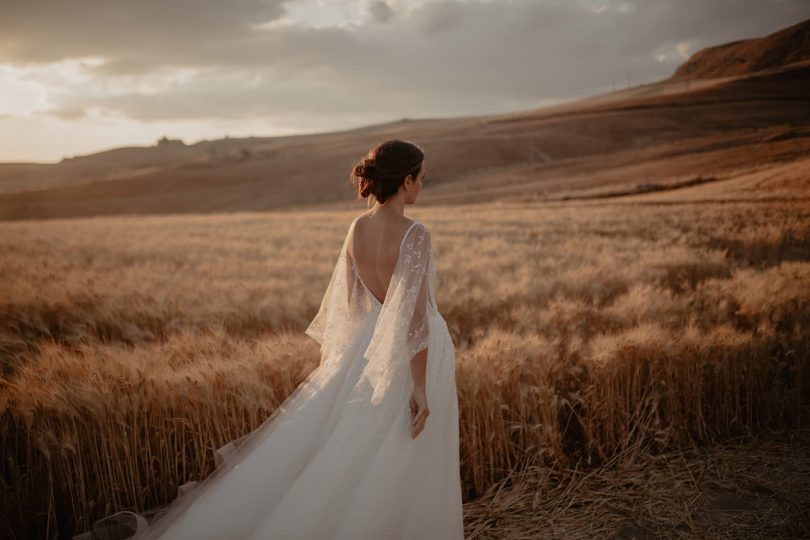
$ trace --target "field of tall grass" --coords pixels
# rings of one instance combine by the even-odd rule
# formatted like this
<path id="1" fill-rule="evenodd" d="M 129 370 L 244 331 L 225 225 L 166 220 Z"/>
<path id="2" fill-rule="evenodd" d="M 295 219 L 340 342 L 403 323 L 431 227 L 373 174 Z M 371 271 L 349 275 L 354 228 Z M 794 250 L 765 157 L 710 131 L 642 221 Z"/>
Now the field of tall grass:
<path id="1" fill-rule="evenodd" d="M 515 472 L 596 467 L 618 455 L 642 457 L 773 427 L 803 424 L 810 380 L 810 208 L 802 201 L 655 205 L 602 203 L 549 205 L 505 204 L 408 210 L 431 229 L 437 264 L 436 300 L 456 342 L 464 499 L 469 502 Z M 318 345 L 301 333 L 317 310 L 349 223 L 361 209 L 349 211 L 87 219 L 0 223 L 0 483 L 0 535 L 15 538 L 65 536 L 85 530 L 93 520 L 121 509 L 144 510 L 175 498 L 178 484 L 203 477 L 214 468 L 212 450 L 258 426 L 318 363 Z"/>

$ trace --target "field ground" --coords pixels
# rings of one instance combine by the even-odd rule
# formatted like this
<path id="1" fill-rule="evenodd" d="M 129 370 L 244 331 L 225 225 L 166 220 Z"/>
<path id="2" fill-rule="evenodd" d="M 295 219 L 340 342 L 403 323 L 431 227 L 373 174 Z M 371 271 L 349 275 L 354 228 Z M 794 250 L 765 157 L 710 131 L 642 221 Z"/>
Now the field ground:
<path id="1" fill-rule="evenodd" d="M 670 452 L 622 463 L 621 455 L 609 466 L 589 471 L 569 471 L 563 476 L 550 476 L 545 470 L 506 482 L 479 499 L 465 505 L 466 539 L 579 539 L 650 540 L 662 538 L 705 539 L 796 539 L 810 537 L 810 428 L 802 428 L 763 433 L 755 437 L 699 448 Z"/>

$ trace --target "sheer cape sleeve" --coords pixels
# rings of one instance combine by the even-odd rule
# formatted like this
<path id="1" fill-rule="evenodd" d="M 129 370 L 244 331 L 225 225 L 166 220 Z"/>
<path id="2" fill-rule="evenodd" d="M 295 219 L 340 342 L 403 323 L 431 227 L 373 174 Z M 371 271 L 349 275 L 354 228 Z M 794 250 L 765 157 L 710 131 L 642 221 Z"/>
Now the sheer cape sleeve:
<path id="1" fill-rule="evenodd" d="M 427 348 L 429 336 L 429 300 L 430 296 L 429 265 L 431 255 L 431 240 L 429 230 L 420 222 L 414 221 L 402 240 L 399 256 L 382 306 L 376 322 L 372 337 L 364 353 L 367 363 L 362 374 L 373 386 L 372 403 L 376 404 L 395 391 L 400 397 L 411 388 L 410 361 L 419 352 Z"/>
<path id="2" fill-rule="evenodd" d="M 368 290 L 356 272 L 348 247 L 356 219 L 350 227 L 317 314 L 304 332 L 321 344 L 321 363 L 340 356 L 352 342 L 361 324 L 374 308 L 379 308 L 372 335 L 363 355 L 367 361 L 361 376 L 370 383 L 373 389 L 371 400 L 376 405 L 386 396 L 393 397 L 393 390 L 400 397 L 411 388 L 410 361 L 417 353 L 427 348 L 429 335 L 429 315 L 431 303 L 429 271 L 432 254 L 430 232 L 420 221 L 414 221 L 401 239 L 399 256 L 382 305 Z"/>
<path id="3" fill-rule="evenodd" d="M 321 363 L 330 357 L 343 351 L 352 337 L 352 331 L 357 319 L 362 315 L 363 307 L 368 308 L 368 300 L 363 298 L 358 292 L 357 279 L 353 265 L 347 260 L 348 254 L 348 244 L 354 224 L 354 220 L 349 228 L 330 280 L 317 313 L 304 333 L 321 344 Z"/>

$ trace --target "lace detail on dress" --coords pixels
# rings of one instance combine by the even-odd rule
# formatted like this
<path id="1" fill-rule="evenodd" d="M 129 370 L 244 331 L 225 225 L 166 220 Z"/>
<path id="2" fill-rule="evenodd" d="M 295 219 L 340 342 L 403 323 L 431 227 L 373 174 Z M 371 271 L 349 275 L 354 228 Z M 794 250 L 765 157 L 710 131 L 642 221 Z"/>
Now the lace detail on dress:
<path id="1" fill-rule="evenodd" d="M 427 347 L 430 335 L 429 318 L 437 312 L 433 288 L 435 265 L 432 257 L 430 233 L 426 226 L 415 220 L 406 232 L 400 244 L 400 253 L 383 303 L 379 302 L 362 282 L 348 253 L 348 245 L 356 219 L 350 226 L 331 279 L 317 314 L 304 333 L 321 343 L 322 363 L 339 356 L 350 345 L 358 327 L 374 309 L 379 309 L 371 340 L 363 355 L 368 360 L 362 376 L 373 386 L 372 403 L 377 404 L 395 387 L 400 397 L 411 387 L 410 362 L 413 356 Z"/>
<path id="2" fill-rule="evenodd" d="M 373 385 L 372 403 L 377 404 L 395 387 L 400 390 L 411 388 L 410 361 L 414 355 L 426 348 L 429 340 L 429 317 L 436 308 L 433 301 L 431 271 L 431 242 L 429 230 L 421 223 L 416 220 L 404 237 L 399 257 L 380 313 L 377 319 L 373 335 L 364 355 L 368 362 L 362 375 Z"/>
<path id="3" fill-rule="evenodd" d="M 304 333 L 321 344 L 321 363 L 338 356 L 349 346 L 356 333 L 356 331 L 378 302 L 360 281 L 348 254 L 348 243 L 355 221 L 353 221 L 349 228 L 338 258 L 332 276 L 325 292 L 318 312 Z"/>

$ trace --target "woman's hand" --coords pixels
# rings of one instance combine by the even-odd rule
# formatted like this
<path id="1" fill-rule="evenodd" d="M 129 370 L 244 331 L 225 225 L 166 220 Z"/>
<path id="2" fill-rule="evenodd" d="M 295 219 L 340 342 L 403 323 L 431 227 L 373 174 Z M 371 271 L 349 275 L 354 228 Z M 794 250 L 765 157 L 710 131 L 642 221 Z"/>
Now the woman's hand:
<path id="1" fill-rule="evenodd" d="M 410 398 L 409 403 L 411 414 L 411 436 L 415 439 L 424 428 L 429 412 L 426 395 L 426 390 L 424 385 L 415 385 Z"/>

